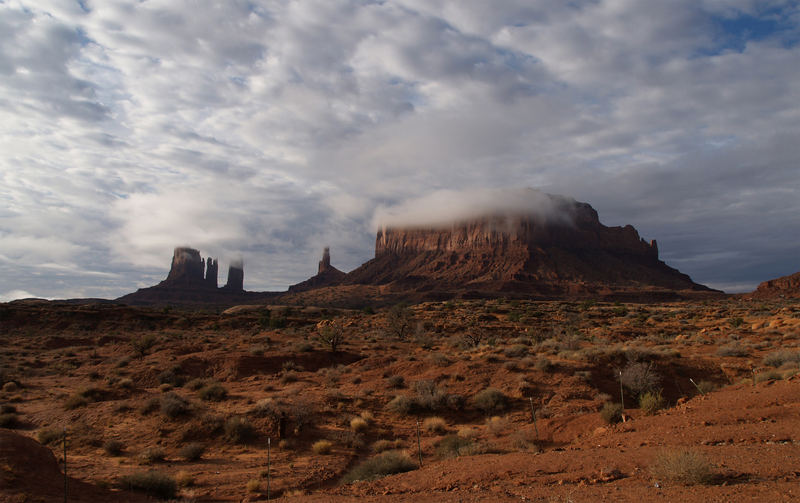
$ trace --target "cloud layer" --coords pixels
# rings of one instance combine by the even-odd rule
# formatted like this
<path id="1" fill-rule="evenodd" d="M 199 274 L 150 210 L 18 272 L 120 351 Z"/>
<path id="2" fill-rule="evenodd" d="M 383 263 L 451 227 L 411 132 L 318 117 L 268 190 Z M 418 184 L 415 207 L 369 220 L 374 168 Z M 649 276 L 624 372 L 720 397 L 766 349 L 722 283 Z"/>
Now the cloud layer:
<path id="1" fill-rule="evenodd" d="M 338 0 L 193 2 L 188 0 L 115 1 L 8 0 L 0 3 L 0 275 L 5 299 L 14 290 L 44 297 L 118 296 L 165 277 L 173 246 L 187 244 L 227 262 L 243 257 L 246 289 L 282 289 L 313 274 L 323 246 L 331 245 L 334 265 L 348 271 L 371 257 L 376 210 L 483 188 L 533 187 L 592 203 L 606 225 L 634 224 L 644 238 L 658 238 L 663 259 L 703 283 L 731 290 L 751 289 L 762 280 L 800 270 L 796 255 L 800 240 L 800 143 L 800 10 L 794 1 L 717 0 L 650 2 L 627 0 L 543 1 L 388 0 L 383 2 Z"/>

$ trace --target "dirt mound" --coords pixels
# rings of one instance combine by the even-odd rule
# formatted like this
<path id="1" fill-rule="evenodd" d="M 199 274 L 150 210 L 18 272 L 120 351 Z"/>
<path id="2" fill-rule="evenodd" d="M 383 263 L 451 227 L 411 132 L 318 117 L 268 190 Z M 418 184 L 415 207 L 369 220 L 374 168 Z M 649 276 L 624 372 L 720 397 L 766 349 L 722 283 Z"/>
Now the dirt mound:
<path id="1" fill-rule="evenodd" d="M 54 454 L 47 448 L 27 437 L 6 430 L 0 429 L 0 480 L 2 480 L 0 499 L 11 502 L 36 501 L 62 501 L 64 496 L 64 475 Z M 106 489 L 69 477 L 67 483 L 68 501 L 93 503 L 105 501 L 124 502 L 144 502 L 149 500 L 136 494 Z"/>

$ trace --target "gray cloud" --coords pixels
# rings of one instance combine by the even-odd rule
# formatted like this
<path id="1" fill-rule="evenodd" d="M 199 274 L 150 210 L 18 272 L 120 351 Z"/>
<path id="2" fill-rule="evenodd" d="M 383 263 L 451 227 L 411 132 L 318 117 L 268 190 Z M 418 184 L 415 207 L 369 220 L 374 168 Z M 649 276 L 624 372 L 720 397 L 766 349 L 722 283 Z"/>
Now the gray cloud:
<path id="1" fill-rule="evenodd" d="M 565 2 L 412 0 L 377 2 L 330 0 L 309 2 L 239 1 L 222 3 L 109 1 L 78 3 L 43 0 L 0 3 L 0 276 L 7 288 L 44 296 L 116 296 L 162 279 L 174 245 L 190 244 L 226 263 L 241 256 L 246 263 L 245 285 L 251 289 L 284 288 L 313 274 L 323 246 L 330 245 L 335 266 L 351 270 L 372 255 L 375 210 L 479 188 L 536 187 L 592 203 L 608 225 L 635 224 L 645 238 L 658 238 L 663 257 L 699 281 L 736 289 L 752 288 L 758 281 L 798 270 L 798 159 L 800 55 L 797 2 L 686 0 L 656 3 L 615 0 Z M 772 23 L 774 31 L 750 32 L 741 24 L 751 19 Z"/>

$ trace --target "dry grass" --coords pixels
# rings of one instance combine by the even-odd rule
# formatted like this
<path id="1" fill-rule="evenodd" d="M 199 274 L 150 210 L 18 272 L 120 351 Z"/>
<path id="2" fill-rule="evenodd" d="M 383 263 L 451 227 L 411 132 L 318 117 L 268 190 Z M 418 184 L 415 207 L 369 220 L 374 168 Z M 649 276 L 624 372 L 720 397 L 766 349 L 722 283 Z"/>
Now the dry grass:
<path id="1" fill-rule="evenodd" d="M 682 448 L 664 450 L 658 453 L 651 467 L 651 473 L 658 480 L 674 482 L 686 485 L 709 484 L 713 479 L 713 467 L 702 454 L 694 450 Z"/>

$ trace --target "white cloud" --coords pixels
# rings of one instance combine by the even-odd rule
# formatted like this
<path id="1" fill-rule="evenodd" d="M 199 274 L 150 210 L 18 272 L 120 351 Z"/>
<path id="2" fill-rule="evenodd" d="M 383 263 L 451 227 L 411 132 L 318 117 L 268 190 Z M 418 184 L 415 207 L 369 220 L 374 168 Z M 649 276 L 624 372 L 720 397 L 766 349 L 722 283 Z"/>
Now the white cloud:
<path id="1" fill-rule="evenodd" d="M 800 154 L 794 140 L 800 132 L 800 49 L 797 44 L 800 9 L 792 2 L 689 0 L 658 3 L 627 0 L 546 1 L 400 0 L 362 2 L 354 0 L 193 2 L 180 0 L 75 2 L 17 0 L 0 4 L 0 247 L 3 284 L 48 295 L 121 295 L 166 273 L 172 246 L 189 244 L 224 259 L 244 256 L 248 289 L 283 288 L 312 274 L 322 246 L 332 245 L 334 262 L 346 270 L 371 257 L 374 210 L 479 187 L 538 187 L 594 204 L 606 224 L 632 223 L 697 280 L 740 286 L 798 269 L 784 249 L 796 249 L 800 226 L 796 171 Z M 744 14 L 779 24 L 774 34 L 725 33 L 723 24 Z M 54 272 L 52 264 L 62 264 L 70 270 Z"/>

